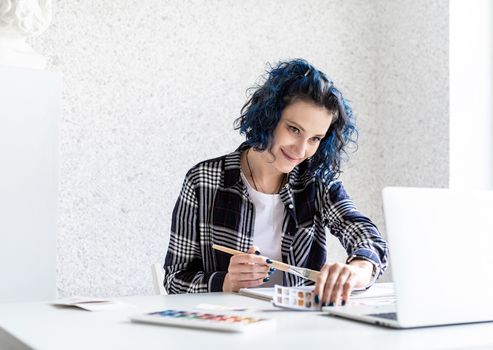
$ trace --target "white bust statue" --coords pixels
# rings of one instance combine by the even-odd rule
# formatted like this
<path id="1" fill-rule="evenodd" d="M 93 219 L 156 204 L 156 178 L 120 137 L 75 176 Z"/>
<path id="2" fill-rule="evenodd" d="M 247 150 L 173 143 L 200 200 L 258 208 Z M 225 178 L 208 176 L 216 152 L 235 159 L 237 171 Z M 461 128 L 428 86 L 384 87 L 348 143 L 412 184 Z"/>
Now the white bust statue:
<path id="1" fill-rule="evenodd" d="M 49 26 L 51 19 L 51 10 L 52 0 L 0 0 L 0 65 L 4 65 L 33 68 L 38 69 L 44 69 L 46 65 L 46 58 L 35 52 L 32 48 L 26 41 L 27 38 L 40 34 Z"/>

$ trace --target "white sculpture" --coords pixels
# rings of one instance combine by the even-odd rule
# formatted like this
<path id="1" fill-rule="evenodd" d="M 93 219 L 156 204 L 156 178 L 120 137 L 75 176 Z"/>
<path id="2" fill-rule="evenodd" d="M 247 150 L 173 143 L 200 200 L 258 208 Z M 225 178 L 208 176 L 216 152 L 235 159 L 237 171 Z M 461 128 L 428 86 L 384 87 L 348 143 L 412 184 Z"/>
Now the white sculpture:
<path id="1" fill-rule="evenodd" d="M 26 41 L 27 38 L 40 34 L 48 27 L 51 21 L 51 14 L 52 0 L 0 0 L 0 65 L 5 65 L 34 68 L 39 69 L 44 69 L 46 65 L 46 58 L 35 52 L 32 48 Z"/>

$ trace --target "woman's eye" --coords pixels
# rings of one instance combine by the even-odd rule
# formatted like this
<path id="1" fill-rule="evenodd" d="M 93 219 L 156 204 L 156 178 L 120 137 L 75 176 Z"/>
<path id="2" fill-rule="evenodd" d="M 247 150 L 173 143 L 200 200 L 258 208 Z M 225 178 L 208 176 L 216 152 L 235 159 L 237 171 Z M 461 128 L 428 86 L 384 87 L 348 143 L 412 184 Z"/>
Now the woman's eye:
<path id="1" fill-rule="evenodd" d="M 313 137 L 312 140 L 312 142 L 317 143 L 321 141 L 321 138 L 319 137 Z"/>
<path id="2" fill-rule="evenodd" d="M 289 126 L 289 130 L 297 134 L 301 133 L 299 132 L 301 131 L 297 128 L 293 126 Z"/>

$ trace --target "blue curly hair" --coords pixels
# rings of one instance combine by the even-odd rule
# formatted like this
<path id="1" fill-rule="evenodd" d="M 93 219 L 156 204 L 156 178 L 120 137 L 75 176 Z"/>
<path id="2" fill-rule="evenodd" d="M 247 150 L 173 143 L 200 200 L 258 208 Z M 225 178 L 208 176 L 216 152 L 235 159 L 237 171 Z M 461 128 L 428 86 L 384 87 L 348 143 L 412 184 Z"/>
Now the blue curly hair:
<path id="1" fill-rule="evenodd" d="M 254 86 L 247 91 L 254 91 L 241 110 L 241 116 L 235 120 L 235 129 L 246 136 L 245 144 L 258 150 L 271 150 L 274 130 L 281 118 L 282 111 L 289 105 L 297 100 L 309 101 L 318 106 L 325 107 L 333 116 L 332 122 L 326 134 L 321 141 L 316 152 L 309 160 L 305 160 L 308 170 L 317 177 L 326 181 L 330 181 L 338 177 L 341 172 L 341 162 L 342 156 L 347 155 L 347 146 L 351 143 L 357 146 L 358 133 L 350 104 L 324 73 L 320 71 L 303 59 L 296 59 L 289 61 L 280 62 L 274 67 L 268 65 L 265 82 L 261 85 Z"/>

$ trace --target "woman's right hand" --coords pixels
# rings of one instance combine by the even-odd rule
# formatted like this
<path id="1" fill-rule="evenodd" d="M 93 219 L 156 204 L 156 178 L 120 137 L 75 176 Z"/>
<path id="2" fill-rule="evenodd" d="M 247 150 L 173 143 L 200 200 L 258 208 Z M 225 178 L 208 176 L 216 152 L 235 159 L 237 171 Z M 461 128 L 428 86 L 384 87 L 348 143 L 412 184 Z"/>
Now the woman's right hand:
<path id="1" fill-rule="evenodd" d="M 264 280 L 269 277 L 272 272 L 268 262 L 270 260 L 255 253 L 259 250 L 255 247 L 251 247 L 246 253 L 234 255 L 231 257 L 227 273 L 224 280 L 223 287 L 223 292 L 238 292 L 240 288 L 257 287 L 268 281 L 269 280 Z"/>

